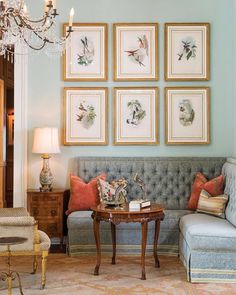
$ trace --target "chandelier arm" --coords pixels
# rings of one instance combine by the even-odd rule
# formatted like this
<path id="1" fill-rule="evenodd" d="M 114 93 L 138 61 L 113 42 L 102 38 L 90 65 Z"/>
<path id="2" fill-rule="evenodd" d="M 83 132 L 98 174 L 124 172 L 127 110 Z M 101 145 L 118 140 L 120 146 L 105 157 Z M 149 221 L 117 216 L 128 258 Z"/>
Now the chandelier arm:
<path id="1" fill-rule="evenodd" d="M 23 16 L 23 18 L 20 14 L 21 19 L 25 20 L 23 21 L 28 20 L 28 22 L 38 24 L 36 23 L 41 23 L 42 21 L 42 25 L 46 25 L 45 24 L 48 18 L 50 18 L 50 14 L 47 12 L 46 12 L 44 17 L 41 17 L 43 18 L 37 20 L 27 19 L 27 18 Z"/>
<path id="2" fill-rule="evenodd" d="M 28 28 L 30 30 L 34 32 L 35 32 L 35 30 L 30 24 L 25 21 L 27 20 L 24 16 L 24 19 L 22 16 L 18 16 L 22 24 Z M 42 30 L 37 30 L 38 33 L 43 33 L 49 31 L 53 25 L 53 21 L 52 23 L 51 21 L 50 26 L 44 28 L 46 29 Z M 45 26 L 47 19 L 48 18 L 49 18 L 48 14 L 43 20 L 42 18 L 43 22 L 41 25 L 41 26 Z M 17 25 L 19 26 L 19 24 L 17 21 Z M 30 19 L 29 22 L 31 22 Z"/>
<path id="3" fill-rule="evenodd" d="M 32 49 L 38 51 L 44 48 L 46 44 L 46 41 L 41 38 L 41 39 L 43 42 L 43 44 L 39 47 L 35 47 L 30 44 L 25 38 L 23 38 L 24 42 Z"/>
<path id="4" fill-rule="evenodd" d="M 33 31 L 34 29 L 31 25 L 30 23 L 37 23 L 30 20 L 27 21 L 29 22 L 26 22 L 27 18 L 20 16 L 22 15 L 16 15 L 18 16 L 14 17 L 14 19 L 19 18 L 20 22 L 20 24 L 17 22 L 18 27 L 21 23 L 22 26 L 26 26 L 29 30 Z M 45 26 L 47 19 L 47 17 L 46 17 L 40 21 L 39 20 L 38 23 L 43 22 L 43 23 L 40 25 Z"/>

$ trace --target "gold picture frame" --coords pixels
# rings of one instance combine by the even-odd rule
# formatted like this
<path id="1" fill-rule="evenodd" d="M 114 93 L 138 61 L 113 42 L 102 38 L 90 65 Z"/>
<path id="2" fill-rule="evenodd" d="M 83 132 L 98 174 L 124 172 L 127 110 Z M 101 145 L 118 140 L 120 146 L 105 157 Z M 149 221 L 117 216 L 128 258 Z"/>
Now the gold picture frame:
<path id="1" fill-rule="evenodd" d="M 158 144 L 158 128 L 159 130 L 158 121 L 158 94 L 159 92 L 158 87 L 116 87 L 113 89 L 114 97 L 114 108 L 113 112 L 114 122 L 114 145 L 154 145 Z"/>
<path id="2" fill-rule="evenodd" d="M 165 81 L 206 81 L 210 80 L 210 23 L 165 23 Z"/>
<path id="3" fill-rule="evenodd" d="M 108 77 L 108 25 L 105 23 L 73 23 L 73 31 L 70 36 L 66 41 L 66 49 L 63 55 L 63 77 L 64 81 L 107 81 Z M 65 23 L 63 27 L 64 36 L 66 36 L 69 24 Z"/>
<path id="4" fill-rule="evenodd" d="M 64 90 L 64 129 L 63 131 L 64 145 L 86 145 L 90 146 L 101 145 L 108 145 L 108 87 L 66 87 Z"/>
<path id="5" fill-rule="evenodd" d="M 210 144 L 210 87 L 165 87 L 165 143 L 168 145 L 205 145 Z"/>
<path id="6" fill-rule="evenodd" d="M 158 23 L 115 23 L 113 26 L 113 77 L 114 81 L 157 81 L 159 77 L 158 76 L 159 67 L 158 62 Z M 128 43 L 124 44 L 124 39 Z"/>

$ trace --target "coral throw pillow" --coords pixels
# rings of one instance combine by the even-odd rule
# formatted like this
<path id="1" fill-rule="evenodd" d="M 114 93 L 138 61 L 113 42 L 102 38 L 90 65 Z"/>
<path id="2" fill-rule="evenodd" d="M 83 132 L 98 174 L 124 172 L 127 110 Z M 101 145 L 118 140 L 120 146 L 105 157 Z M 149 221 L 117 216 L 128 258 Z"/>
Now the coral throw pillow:
<path id="1" fill-rule="evenodd" d="M 206 177 L 201 173 L 197 173 L 195 179 L 195 180 L 192 186 L 191 195 L 188 204 L 188 209 L 192 210 L 196 210 L 197 208 L 198 202 L 202 189 L 203 189 L 213 196 L 215 196 L 223 194 L 224 190 L 224 177 L 225 176 L 221 175 L 209 181 L 207 181 Z"/>
<path id="2" fill-rule="evenodd" d="M 90 210 L 91 207 L 96 206 L 100 203 L 99 194 L 97 185 L 97 181 L 99 178 L 105 180 L 106 178 L 106 174 L 101 174 L 95 178 L 91 179 L 89 183 L 85 183 L 80 177 L 72 175 L 70 177 L 70 198 L 68 206 L 68 210 L 66 212 L 67 215 L 74 211 L 85 210 Z"/>

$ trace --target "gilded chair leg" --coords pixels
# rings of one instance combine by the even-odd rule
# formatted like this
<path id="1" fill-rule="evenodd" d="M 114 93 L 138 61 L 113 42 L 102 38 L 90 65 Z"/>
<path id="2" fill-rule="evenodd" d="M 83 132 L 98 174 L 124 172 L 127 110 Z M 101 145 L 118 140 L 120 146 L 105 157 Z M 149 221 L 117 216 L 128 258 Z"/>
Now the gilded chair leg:
<path id="1" fill-rule="evenodd" d="M 35 254 L 33 262 L 33 270 L 31 274 L 35 274 L 37 270 L 38 264 L 37 260 L 37 256 Z"/>
<path id="2" fill-rule="evenodd" d="M 44 289 L 46 284 L 46 273 L 47 261 L 48 251 L 43 251 L 42 256 L 42 278 L 41 285 L 41 289 Z"/>

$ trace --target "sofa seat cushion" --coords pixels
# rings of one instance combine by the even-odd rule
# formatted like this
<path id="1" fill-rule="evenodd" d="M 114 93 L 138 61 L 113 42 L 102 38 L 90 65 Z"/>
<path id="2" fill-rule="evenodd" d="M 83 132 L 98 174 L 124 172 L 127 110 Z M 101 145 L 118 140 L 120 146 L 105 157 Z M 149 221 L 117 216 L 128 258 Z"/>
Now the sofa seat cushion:
<path id="1" fill-rule="evenodd" d="M 196 213 L 191 215 L 183 216 L 180 221 L 180 230 L 190 249 L 195 250 L 202 250 L 206 251 L 210 250 L 215 251 L 236 251 L 236 228 L 230 223 L 226 219 L 222 219 L 209 215 Z"/>
<path id="2" fill-rule="evenodd" d="M 71 213 L 68 217 L 68 228 L 77 228 L 86 229 L 88 225 L 88 224 L 92 222 L 92 218 L 91 217 L 92 211 L 76 211 Z M 187 210 L 165 210 L 165 217 L 163 221 L 161 223 L 162 228 L 174 229 L 178 230 L 179 226 L 179 221 L 181 217 L 187 214 L 193 213 L 193 211 Z M 119 224 L 119 228 L 136 228 L 138 224 L 131 222 L 133 223 L 123 223 Z M 108 225 L 106 226 L 110 229 L 109 223 L 107 222 L 101 222 Z M 151 222 L 150 225 L 151 227 Z"/>
<path id="3" fill-rule="evenodd" d="M 67 224 L 69 232 L 69 236 L 70 244 L 95 244 L 93 231 L 93 227 L 91 215 L 92 211 L 77 211 L 71 213 L 68 217 Z M 161 229 L 159 239 L 159 244 L 166 245 L 178 245 L 179 227 L 179 221 L 181 217 L 192 212 L 187 210 L 165 210 L 165 217 L 161 224 Z M 136 244 L 140 245 L 141 233 L 141 227 L 140 223 L 135 223 L 120 223 L 117 227 L 117 244 L 122 244 L 131 245 Z M 111 244 L 111 230 L 109 222 L 101 222 L 100 226 L 101 244 Z M 148 227 L 148 244 L 153 244 L 153 234 L 155 223 L 153 222 L 149 222 Z"/>

